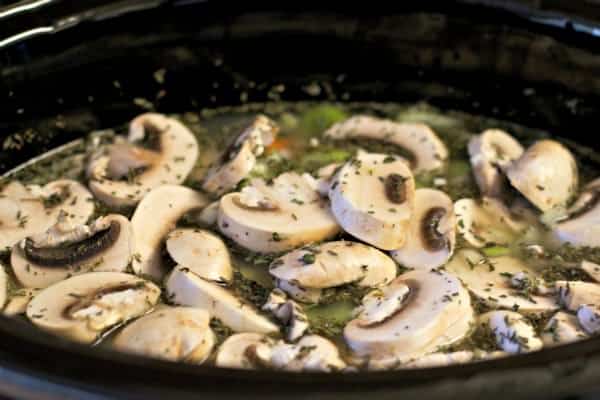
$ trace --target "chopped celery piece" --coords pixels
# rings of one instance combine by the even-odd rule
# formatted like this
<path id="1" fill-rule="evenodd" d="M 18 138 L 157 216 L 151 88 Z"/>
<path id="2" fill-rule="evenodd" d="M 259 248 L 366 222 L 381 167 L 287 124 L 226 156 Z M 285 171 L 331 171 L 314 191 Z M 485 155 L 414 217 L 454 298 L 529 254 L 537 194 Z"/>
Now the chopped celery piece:
<path id="1" fill-rule="evenodd" d="M 327 129 L 335 123 L 348 118 L 347 114 L 341 107 L 333 105 L 320 105 L 306 111 L 303 115 L 300 122 L 300 128 L 301 132 L 309 136 L 313 136 L 322 134 Z"/>
<path id="2" fill-rule="evenodd" d="M 491 246 L 482 249 L 483 254 L 488 257 L 495 257 L 504 256 L 510 254 L 510 248 L 509 248 L 505 246 Z"/>
<path id="3" fill-rule="evenodd" d="M 300 158 L 299 165 L 302 170 L 313 171 L 328 164 L 344 162 L 352 156 L 351 152 L 341 149 L 329 149 L 327 150 L 322 150 L 310 151 Z"/>

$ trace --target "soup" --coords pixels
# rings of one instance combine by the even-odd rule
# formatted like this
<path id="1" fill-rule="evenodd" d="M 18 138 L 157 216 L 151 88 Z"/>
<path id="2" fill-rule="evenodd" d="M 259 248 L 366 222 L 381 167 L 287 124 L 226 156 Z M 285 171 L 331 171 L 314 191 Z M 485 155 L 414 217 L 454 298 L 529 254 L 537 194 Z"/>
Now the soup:
<path id="1" fill-rule="evenodd" d="M 28 319 L 35 327 L 70 340 L 173 361 L 235 368 L 325 372 L 417 368 L 463 363 L 540 350 L 593 336 L 600 328 L 597 305 L 600 298 L 600 237 L 595 219 L 600 215 L 598 169 L 591 150 L 549 137 L 547 133 L 503 121 L 435 108 L 426 104 L 328 103 L 269 103 L 190 112 L 179 115 L 143 114 L 124 125 L 94 133 L 24 164 L 3 176 L 1 196 L 0 246 L 4 249 L 0 297 L 5 315 Z"/>

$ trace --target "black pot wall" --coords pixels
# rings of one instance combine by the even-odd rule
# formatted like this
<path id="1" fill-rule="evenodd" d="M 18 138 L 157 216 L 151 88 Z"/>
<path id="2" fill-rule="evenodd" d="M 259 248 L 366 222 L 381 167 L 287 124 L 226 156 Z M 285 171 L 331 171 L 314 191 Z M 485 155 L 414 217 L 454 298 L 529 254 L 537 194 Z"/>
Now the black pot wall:
<path id="1" fill-rule="evenodd" d="M 521 14 L 469 4 L 394 5 L 328 7 L 305 3 L 290 5 L 259 1 L 243 7 L 232 2 L 156 2 L 156 7 L 116 16 L 121 8 L 101 8 L 102 15 L 87 12 L 78 26 L 4 49 L 0 54 L 0 171 L 4 171 L 37 154 L 91 131 L 123 123 L 144 110 L 135 99 L 149 99 L 160 112 L 178 112 L 214 106 L 239 104 L 244 97 L 251 102 L 274 100 L 392 101 L 397 102 L 427 101 L 437 106 L 474 112 L 549 130 L 555 135 L 597 147 L 597 124 L 600 108 L 600 39 L 574 28 L 572 23 L 561 27 L 540 23 L 536 13 Z M 170 364 L 81 347 L 38 333 L 22 322 L 0 319 L 0 393 L 32 398 L 79 398 L 92 392 L 100 396 L 120 396 L 132 398 L 282 398 L 362 398 L 366 394 L 387 398 L 532 398 L 556 398 L 568 394 L 580 394 L 600 387 L 600 338 L 552 350 L 472 365 L 428 370 L 349 375 L 324 375 L 221 370 Z M 45 23 L 39 15 L 18 17 L 0 26 L 6 36 L 21 28 L 25 22 Z M 73 4 L 49 9 L 43 14 L 50 19 L 79 10 Z M 154 79 L 155 70 L 167 69 L 163 84 Z M 316 95 L 305 88 L 314 81 L 323 89 Z"/>

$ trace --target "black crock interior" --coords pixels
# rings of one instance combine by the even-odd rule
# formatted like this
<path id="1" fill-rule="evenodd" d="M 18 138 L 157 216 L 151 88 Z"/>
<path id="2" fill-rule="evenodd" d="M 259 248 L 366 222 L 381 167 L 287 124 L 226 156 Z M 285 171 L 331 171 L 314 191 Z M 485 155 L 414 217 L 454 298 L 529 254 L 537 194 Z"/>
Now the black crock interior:
<path id="1" fill-rule="evenodd" d="M 480 5 L 459 3 L 395 5 L 330 5 L 307 3 L 254 2 L 246 6 L 230 2 L 156 2 L 147 10 L 123 14 L 109 12 L 95 19 L 89 12 L 81 24 L 54 35 L 34 39 L 0 51 L 0 138 L 4 141 L 0 156 L 0 173 L 39 153 L 95 130 L 121 124 L 143 110 L 133 99 L 144 98 L 153 101 L 159 112 L 178 112 L 216 106 L 240 104 L 241 92 L 252 102 L 272 101 L 274 93 L 283 100 L 385 101 L 402 102 L 427 101 L 437 106 L 483 114 L 549 130 L 553 134 L 597 148 L 597 122 L 600 110 L 600 39 L 589 34 L 596 26 L 590 22 L 585 33 L 566 23 L 560 27 L 532 11 L 519 14 Z M 261 371 L 236 371 L 172 364 L 113 353 L 105 349 L 90 349 L 41 334 L 25 323 L 1 318 L 0 323 L 0 393 L 33 398 L 38 394 L 47 398 L 118 395 L 133 398 L 186 398 L 206 396 L 210 398 L 338 398 L 359 398 L 367 394 L 387 398 L 487 397 L 546 398 L 585 393 L 600 385 L 600 338 L 533 354 L 469 365 L 425 370 L 342 375 L 292 374 Z M 20 17 L 0 29 L 7 34 L 26 23 L 42 23 L 43 17 Z M 42 14 L 50 19 L 78 10 L 55 7 Z M 319 95 L 308 94 L 304 86 L 317 81 L 323 89 Z M 24 142 L 15 141 L 14 132 L 33 131 Z M 159 84 L 152 74 L 165 67 L 165 83 Z"/>

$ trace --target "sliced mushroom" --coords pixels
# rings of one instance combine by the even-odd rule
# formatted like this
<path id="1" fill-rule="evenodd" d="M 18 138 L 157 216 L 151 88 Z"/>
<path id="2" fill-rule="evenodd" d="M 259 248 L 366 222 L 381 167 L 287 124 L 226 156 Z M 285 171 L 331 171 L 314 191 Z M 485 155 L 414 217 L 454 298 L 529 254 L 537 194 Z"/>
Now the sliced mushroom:
<path id="1" fill-rule="evenodd" d="M 579 322 L 582 327 L 588 334 L 593 335 L 600 333 L 600 307 L 596 305 L 589 305 L 581 305 L 577 311 L 577 318 Z"/>
<path id="2" fill-rule="evenodd" d="M 131 264 L 136 274 L 149 276 L 157 280 L 162 279 L 166 271 L 162 256 L 163 243 L 168 233 L 174 229 L 177 222 L 186 212 L 204 207 L 208 202 L 205 196 L 200 193 L 186 187 L 173 185 L 167 185 L 156 188 L 147 194 L 137 207 L 131 219 L 131 223 L 135 234 L 135 245 L 136 255 Z"/>
<path id="3" fill-rule="evenodd" d="M 459 232 L 469 244 L 475 247 L 483 247 L 490 244 L 503 245 L 508 245 L 514 242 L 528 228 L 528 224 L 515 218 L 505 206 L 498 199 L 488 198 L 484 198 L 480 202 L 472 199 L 461 199 L 456 202 L 454 206 L 454 211 L 456 215 L 457 224 L 457 228 Z"/>
<path id="4" fill-rule="evenodd" d="M 469 141 L 468 150 L 473 171 L 476 181 L 483 196 L 498 197 L 503 195 L 506 179 L 502 171 L 523 154 L 523 148 L 518 141 L 506 132 L 498 129 L 489 129 L 474 137 Z"/>
<path id="5" fill-rule="evenodd" d="M 545 326 L 541 334 L 541 338 L 545 346 L 553 346 L 572 342 L 586 338 L 588 336 L 579 326 L 577 317 L 562 311 L 555 313 Z"/>
<path id="6" fill-rule="evenodd" d="M 158 301 L 161 289 L 152 283 L 132 275 L 116 272 L 89 272 L 59 282 L 39 292 L 28 305 L 26 314 L 33 324 L 44 330 L 79 342 L 90 343 L 96 340 L 104 332 L 111 327 L 135 317 L 142 315 L 151 309 Z"/>
<path id="7" fill-rule="evenodd" d="M 434 351 L 439 347 L 450 345 L 465 337 L 469 331 L 474 317 L 468 292 L 464 289 L 458 279 L 444 272 L 416 270 L 401 275 L 388 285 L 368 295 L 358 317 L 349 322 L 344 329 L 344 338 L 356 357 L 368 357 L 370 368 L 387 368 Z M 378 297 L 380 301 L 371 301 Z"/>
<path id="8" fill-rule="evenodd" d="M 322 293 L 322 289 L 305 288 L 288 281 L 276 279 L 276 286 L 292 298 L 297 301 L 305 303 L 318 303 L 321 299 Z"/>
<path id="9" fill-rule="evenodd" d="M 583 305 L 600 306 L 600 284 L 580 281 L 556 281 L 555 285 L 558 291 L 560 302 L 564 307 L 571 311 L 576 312 Z"/>
<path id="10" fill-rule="evenodd" d="M 25 288 L 17 290 L 15 293 L 13 293 L 6 303 L 2 312 L 5 315 L 10 317 L 25 314 L 27 306 L 32 299 L 39 293 L 40 289 Z"/>
<path id="11" fill-rule="evenodd" d="M 300 306 L 295 301 L 288 299 L 285 293 L 279 289 L 275 289 L 270 292 L 268 299 L 261 309 L 272 313 L 283 324 L 286 329 L 286 338 L 290 341 L 295 341 L 304 335 L 304 334 L 309 327 L 308 318 L 306 314 Z"/>
<path id="12" fill-rule="evenodd" d="M 242 132 L 231 144 L 225 151 L 218 162 L 209 169 L 203 183 L 203 189 L 216 195 L 220 195 L 234 188 L 240 182 L 247 177 L 256 164 L 256 157 L 263 154 L 265 147 L 269 146 L 274 140 L 278 133 L 279 129 L 276 123 L 264 115 L 259 115 Z"/>
<path id="13" fill-rule="evenodd" d="M 496 341 L 499 348 L 508 353 L 513 354 L 529 352 L 539 350 L 543 347 L 543 342 L 537 335 L 533 326 L 526 320 L 524 316 L 516 312 L 510 311 L 491 311 L 479 316 L 479 323 L 489 328 Z"/>
<path id="14" fill-rule="evenodd" d="M 220 282 L 231 282 L 233 275 L 233 271 L 228 250 L 223 241 L 216 235 L 204 230 L 190 229 L 176 229 L 168 234 L 166 241 L 166 247 L 169 254 L 176 263 L 187 268 L 203 279 Z"/>
<path id="15" fill-rule="evenodd" d="M 579 265 L 580 269 L 587 273 L 595 282 L 600 282 L 600 265 L 597 264 L 583 259 Z"/>
<path id="16" fill-rule="evenodd" d="M 201 363 L 207 359 L 211 352 L 215 342 L 215 336 L 209 325 L 210 319 L 209 313 L 203 309 L 184 307 L 170 307 L 162 306 L 153 312 L 136 320 L 124 328 L 116 337 L 113 342 L 114 347 L 119 350 L 167 360 L 194 363 Z"/>
<path id="17" fill-rule="evenodd" d="M 424 124 L 418 123 L 398 123 L 390 120 L 386 120 L 364 115 L 352 117 L 334 125 L 325 132 L 325 136 L 336 140 L 353 139 L 367 139 L 376 140 L 398 146 L 410 154 L 412 170 L 416 173 L 438 170 L 443 166 L 448 156 L 448 152 L 444 144 L 430 127 Z"/>
<path id="18" fill-rule="evenodd" d="M 43 288 L 71 276 L 91 271 L 104 271 L 121 272 L 125 270 L 131 260 L 133 252 L 133 231 L 128 219 L 118 214 L 111 214 L 97 219 L 89 225 L 72 226 L 63 213 L 57 223 L 46 232 L 25 239 L 13 247 L 11 255 L 11 265 L 17 279 L 24 287 Z"/>
<path id="19" fill-rule="evenodd" d="M 271 364 L 273 368 L 289 371 L 319 371 L 326 372 L 339 371 L 345 368 L 346 364 L 341 358 L 337 346 L 330 341 L 318 335 L 308 335 L 299 340 L 298 343 L 290 344 L 280 341 L 273 346 L 271 354 Z"/>
<path id="20" fill-rule="evenodd" d="M 161 185 L 182 183 L 194 167 L 198 156 L 198 144 L 191 131 L 178 121 L 160 114 L 148 113 L 139 116 L 131 121 L 127 141 L 121 140 L 107 147 L 106 152 L 93 158 L 88 168 L 89 186 L 93 193 L 103 202 L 114 207 L 133 207 L 151 190 Z"/>
<path id="21" fill-rule="evenodd" d="M 278 327 L 265 317 L 257 312 L 253 306 L 241 300 L 228 290 L 212 282 L 206 281 L 187 268 L 177 266 L 170 274 L 165 283 L 168 299 L 174 304 L 201 308 L 207 310 L 211 316 L 218 318 L 226 325 L 236 332 L 274 333 L 279 331 Z"/>
<path id="22" fill-rule="evenodd" d="M 216 355 L 215 361 L 215 365 L 219 367 L 243 369 L 261 369 L 270 367 L 272 348 L 274 343 L 272 339 L 262 334 L 256 333 L 239 333 L 231 336 L 222 343 Z"/>
<path id="23" fill-rule="evenodd" d="M 398 369 L 409 369 L 424 368 L 439 367 L 451 365 L 468 363 L 475 358 L 475 354 L 470 351 L 456 351 L 447 353 L 438 352 L 425 355 L 399 365 Z"/>
<path id="24" fill-rule="evenodd" d="M 446 266 L 445 270 L 459 278 L 472 294 L 487 306 L 494 309 L 499 308 L 516 310 L 524 312 L 541 312 L 554 310 L 558 308 L 553 298 L 541 295 L 547 293 L 546 285 L 540 277 L 520 259 L 508 256 L 488 258 L 476 251 L 467 249 L 459 251 Z M 520 279 L 512 279 L 516 276 Z"/>
<path id="25" fill-rule="evenodd" d="M 555 207 L 564 206 L 576 191 L 578 187 L 578 174 L 577 165 L 573 156 L 568 149 L 556 141 L 548 140 L 542 140 L 535 143 L 526 150 L 521 157 L 506 168 L 506 172 L 511 184 L 533 204 L 542 211 L 547 211 Z"/>
<path id="26" fill-rule="evenodd" d="M 218 217 L 219 201 L 214 201 L 208 205 L 199 212 L 197 214 L 195 219 L 198 224 L 199 222 L 200 226 L 211 227 L 217 224 Z"/>
<path id="27" fill-rule="evenodd" d="M 333 179 L 329 192 L 332 211 L 337 221 L 346 232 L 374 246 L 384 250 L 394 250 L 402 247 L 405 242 L 414 207 L 415 186 L 412 174 L 402 159 L 381 154 L 364 153 L 357 156 L 342 166 Z"/>
<path id="28" fill-rule="evenodd" d="M 9 287 L 8 286 L 8 276 L 3 266 L 0 263 L 0 309 L 7 303 Z"/>
<path id="29" fill-rule="evenodd" d="M 339 227 L 332 215 L 326 201 L 320 198 L 319 194 L 311 188 L 307 181 L 296 173 L 284 173 L 268 183 L 261 179 L 255 179 L 240 192 L 231 193 L 221 197 L 218 220 L 218 227 L 223 234 L 242 246 L 253 251 L 264 253 L 281 252 L 313 242 L 317 242 L 330 238 L 339 232 Z"/>
<path id="30" fill-rule="evenodd" d="M 46 230 L 55 223 L 60 212 L 64 212 L 69 216 L 70 222 L 77 225 L 86 223 L 94 211 L 93 196 L 83 185 L 75 181 L 63 179 L 51 182 L 43 187 L 32 185 L 25 186 L 17 181 L 13 181 L 4 186 L 0 192 L 0 249 L 7 249 L 27 237 Z"/>
<path id="31" fill-rule="evenodd" d="M 453 253 L 455 242 L 455 225 L 456 225 L 453 202 L 445 193 L 432 189 L 418 189 L 415 193 L 415 208 L 406 242 L 403 247 L 391 253 L 392 257 L 405 267 L 419 269 L 427 269 L 436 268 L 446 263 Z"/>
<path id="32" fill-rule="evenodd" d="M 364 287 L 370 287 L 389 283 L 395 278 L 397 271 L 396 265 L 392 259 L 377 249 L 360 243 L 345 241 L 335 241 L 316 246 L 307 247 L 292 251 L 273 261 L 269 268 L 269 272 L 278 279 L 306 289 L 320 289 L 341 286 L 352 282 Z"/>
<path id="33" fill-rule="evenodd" d="M 587 246 L 596 247 L 600 246 L 600 179 L 596 179 L 586 186 L 577 200 L 567 211 L 566 216 L 558 221 L 553 227 L 553 233 L 560 243 L 570 243 L 576 246 Z"/>

